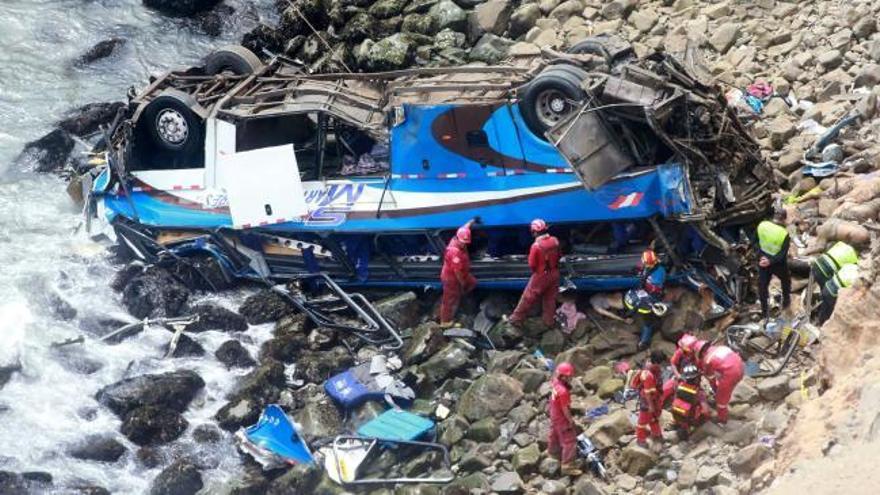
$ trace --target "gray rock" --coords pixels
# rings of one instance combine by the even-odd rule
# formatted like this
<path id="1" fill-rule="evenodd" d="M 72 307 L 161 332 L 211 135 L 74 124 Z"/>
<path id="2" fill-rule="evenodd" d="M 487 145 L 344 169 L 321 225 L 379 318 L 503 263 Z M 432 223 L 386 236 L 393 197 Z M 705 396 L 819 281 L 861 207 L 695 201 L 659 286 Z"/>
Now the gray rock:
<path id="1" fill-rule="evenodd" d="M 157 406 L 177 412 L 183 412 L 195 396 L 205 385 L 204 381 L 194 372 L 187 369 L 156 375 L 145 375 L 120 381 L 102 388 L 96 395 L 97 400 L 118 415 L 122 416 L 137 408 L 145 406 Z"/>
<path id="2" fill-rule="evenodd" d="M 516 370 L 512 375 L 516 379 L 522 383 L 524 392 L 529 393 L 536 392 L 541 385 L 549 380 L 550 376 L 549 372 L 543 369 L 536 369 L 523 367 Z"/>
<path id="3" fill-rule="evenodd" d="M 279 477 L 272 481 L 268 490 L 268 495 L 283 495 L 305 493 L 318 493 L 316 489 L 322 478 L 323 471 L 314 465 L 302 464 L 296 464 Z"/>
<path id="4" fill-rule="evenodd" d="M 472 349 L 456 341 L 452 341 L 433 355 L 431 358 L 419 366 L 419 370 L 430 382 L 437 383 L 444 379 L 454 372 L 471 365 L 472 359 Z"/>
<path id="5" fill-rule="evenodd" d="M 136 318 L 176 317 L 180 315 L 189 296 L 189 290 L 184 286 L 170 273 L 162 268 L 152 266 L 147 268 L 140 274 L 131 279 L 122 291 L 122 301 L 129 313 Z"/>
<path id="6" fill-rule="evenodd" d="M 127 40 L 114 37 L 98 42 L 82 55 L 74 62 L 74 66 L 79 67 L 83 67 L 102 59 L 109 57 L 120 48 L 126 44 Z"/>
<path id="7" fill-rule="evenodd" d="M 854 83 L 856 87 L 863 87 L 872 88 L 880 82 L 880 65 L 876 64 L 866 64 L 861 70 L 855 78 Z"/>
<path id="8" fill-rule="evenodd" d="M 587 370 L 587 371 L 580 375 L 580 382 L 586 387 L 592 390 L 596 390 L 605 381 L 613 377 L 613 371 L 610 366 L 600 365 L 602 366 L 595 366 Z"/>
<path id="9" fill-rule="evenodd" d="M 516 494 L 524 492 L 524 485 L 522 480 L 517 472 L 501 472 L 494 480 L 491 485 L 491 491 L 503 494 Z"/>
<path id="10" fill-rule="evenodd" d="M 168 443 L 180 437 L 188 426 L 188 422 L 178 413 L 173 410 L 162 407 L 144 406 L 135 409 L 127 413 L 123 420 L 120 430 L 129 440 L 140 446 L 154 446 Z"/>
<path id="11" fill-rule="evenodd" d="M 428 15 L 435 19 L 435 23 L 438 29 L 450 29 L 456 31 L 462 31 L 466 29 L 468 24 L 468 13 L 451 0 L 441 0 L 429 9 Z"/>
<path id="12" fill-rule="evenodd" d="M 625 385 L 624 380 L 617 378 L 613 378 L 605 380 L 601 383 L 597 391 L 597 395 L 601 398 L 606 399 L 613 397 L 615 393 L 623 389 Z"/>
<path id="13" fill-rule="evenodd" d="M 499 62 L 506 56 L 508 51 L 514 42 L 508 39 L 499 37 L 492 34 L 484 34 L 468 54 L 471 60 L 484 62 L 488 64 L 495 64 Z"/>
<path id="14" fill-rule="evenodd" d="M 444 339 L 442 335 L 442 330 L 436 322 L 426 322 L 415 328 L 411 338 L 407 340 L 405 345 L 401 351 L 401 356 L 404 363 L 409 364 L 416 364 L 422 362 L 428 357 L 434 355 L 444 343 Z M 438 38 L 449 35 L 443 33 L 453 33 L 450 31 L 444 31 L 438 34 Z"/>
<path id="15" fill-rule="evenodd" d="M 156 10 L 164 14 L 172 16 L 190 16 L 194 14 L 208 10 L 218 4 L 222 0 L 142 0 L 143 5 Z"/>
<path id="16" fill-rule="evenodd" d="M 464 438 L 466 433 L 469 429 L 469 424 L 464 418 L 458 415 L 452 415 L 440 424 L 440 442 L 448 446 L 451 446 L 456 444 Z"/>
<path id="17" fill-rule="evenodd" d="M 880 63 L 880 40 L 874 40 L 869 46 L 869 55 L 872 60 L 877 63 Z"/>
<path id="18" fill-rule="evenodd" d="M 215 357 L 228 368 L 246 368 L 255 366 L 256 362 L 250 354 L 238 340 L 230 340 L 223 343 L 215 352 Z"/>
<path id="19" fill-rule="evenodd" d="M 537 472 L 541 458 L 541 453 L 537 444 L 532 444 L 524 448 L 517 450 L 513 457 L 513 466 L 517 473 L 521 475 L 527 475 Z"/>
<path id="20" fill-rule="evenodd" d="M 704 465 L 699 468 L 695 483 L 698 488 L 706 488 L 715 484 L 716 484 L 716 480 L 722 473 L 721 469 L 712 465 Z"/>
<path id="21" fill-rule="evenodd" d="M 728 462 L 733 472 L 741 475 L 749 473 L 753 471 L 763 462 L 772 456 L 772 451 L 766 446 L 760 443 L 755 443 L 739 450 L 730 458 Z"/>
<path id="22" fill-rule="evenodd" d="M 638 0 L 613 0 L 613 1 L 605 4 L 601 11 L 602 16 L 606 19 L 612 20 L 615 19 L 626 19 L 638 4 Z"/>
<path id="23" fill-rule="evenodd" d="M 511 410 L 523 397 L 522 385 L 512 377 L 501 374 L 487 374 L 479 378 L 472 383 L 461 397 L 459 404 L 459 413 L 468 419 L 474 421 L 490 416 L 505 414 Z"/>
<path id="24" fill-rule="evenodd" d="M 434 47 L 439 50 L 450 48 L 462 48 L 467 44 L 466 34 L 446 29 L 439 31 L 435 37 Z"/>
<path id="25" fill-rule="evenodd" d="M 552 478 L 556 476 L 560 468 L 560 461 L 550 456 L 546 456 L 545 458 L 541 460 L 539 467 L 539 473 L 543 476 L 547 478 Z"/>
<path id="26" fill-rule="evenodd" d="M 488 417 L 472 423 L 467 433 L 467 438 L 479 442 L 491 442 L 497 439 L 500 435 L 500 429 L 496 420 L 492 417 Z"/>
<path id="27" fill-rule="evenodd" d="M 778 376 L 766 378 L 760 381 L 757 386 L 760 397 L 769 401 L 776 401 L 784 399 L 786 395 L 790 392 L 789 385 L 789 378 L 785 375 L 778 375 Z"/>
<path id="28" fill-rule="evenodd" d="M 371 46 L 367 55 L 367 64 L 370 69 L 375 71 L 403 69 L 413 63 L 415 47 L 410 43 L 406 37 L 399 33 L 383 39 L 377 42 Z"/>
<path id="29" fill-rule="evenodd" d="M 582 2 L 578 0 L 566 0 L 557 6 L 550 12 L 549 17 L 559 20 L 559 22 L 563 22 L 573 16 L 580 15 L 584 8 L 584 6 Z"/>
<path id="30" fill-rule="evenodd" d="M 514 408 L 505 416 L 515 423 L 526 424 L 534 418 L 537 413 L 536 409 L 530 402 L 523 402 L 523 403 Z"/>
<path id="31" fill-rule="evenodd" d="M 621 436 L 632 433 L 633 427 L 630 421 L 629 414 L 625 409 L 619 409 L 606 416 L 601 418 L 590 426 L 586 432 L 588 436 L 599 449 L 609 448 L 617 443 Z"/>
<path id="32" fill-rule="evenodd" d="M 148 495 L 194 495 L 202 489 L 203 485 L 201 474 L 196 466 L 186 459 L 179 459 L 163 470 L 153 481 Z"/>
<path id="33" fill-rule="evenodd" d="M 434 35 L 438 31 L 437 18 L 428 14 L 408 14 L 403 19 L 401 28 L 404 33 L 413 33 L 428 36 Z M 415 54 L 415 46 L 413 45 L 410 49 Z M 371 50 L 375 45 L 374 43 L 370 48 Z M 402 66 L 398 68 L 404 68 Z"/>
<path id="34" fill-rule="evenodd" d="M 593 362 L 593 352 L 591 348 L 583 346 L 577 346 L 562 352 L 557 355 L 555 361 L 558 362 L 569 362 L 575 369 L 575 374 L 583 373 L 589 370 Z"/>
<path id="35" fill-rule="evenodd" d="M 342 418 L 336 407 L 328 401 L 313 401 L 308 403 L 296 413 L 295 420 L 300 426 L 299 430 L 304 438 L 311 439 L 331 437 L 339 433 L 342 429 Z"/>
<path id="36" fill-rule="evenodd" d="M 565 495 L 567 491 L 567 485 L 561 481 L 555 480 L 546 480 L 541 486 L 541 493 L 548 495 Z"/>
<path id="37" fill-rule="evenodd" d="M 758 399 L 758 392 L 756 388 L 748 383 L 741 381 L 734 389 L 731 400 L 731 405 L 744 404 L 754 404 Z"/>
<path id="38" fill-rule="evenodd" d="M 618 461 L 621 469 L 625 472 L 634 476 L 642 476 L 657 463 L 658 456 L 649 450 L 639 446 L 634 445 L 624 448 Z"/>
<path id="39" fill-rule="evenodd" d="M 198 316 L 198 320 L 186 326 L 184 331 L 191 332 L 201 332 L 213 330 L 229 332 L 242 332 L 248 330 L 248 325 L 246 319 L 237 313 L 222 307 L 213 304 L 206 303 L 193 306 L 188 313 L 193 314 Z"/>
<path id="40" fill-rule="evenodd" d="M 833 50 L 828 50 L 820 54 L 817 58 L 817 62 L 826 70 L 831 70 L 841 65 L 843 59 L 842 55 L 840 51 L 832 49 Z"/>
<path id="41" fill-rule="evenodd" d="M 869 15 L 861 18 L 853 27 L 853 33 L 857 39 L 866 39 L 877 31 L 877 24 L 875 18 Z"/>
<path id="42" fill-rule="evenodd" d="M 499 36 L 504 34 L 510 20 L 512 12 L 512 6 L 509 0 L 490 0 L 477 6 L 474 10 L 468 17 L 468 34 L 471 40 L 476 40 L 486 33 L 491 33 Z"/>
<path id="43" fill-rule="evenodd" d="M 128 451 L 122 444 L 112 437 L 101 435 L 94 435 L 88 437 L 80 443 L 68 450 L 68 455 L 77 459 L 111 463 L 118 461 Z"/>
<path id="44" fill-rule="evenodd" d="M 407 0 L 378 0 L 369 7 L 368 11 L 370 15 L 378 19 L 386 19 L 401 14 L 409 1 Z"/>
<path id="45" fill-rule="evenodd" d="M 465 453 L 458 464 L 459 468 L 463 471 L 468 472 L 478 472 L 483 470 L 492 465 L 492 460 L 490 459 L 484 454 L 478 451 L 472 451 Z"/>
<path id="46" fill-rule="evenodd" d="M 518 38 L 523 35 L 534 26 L 538 19 L 540 19 L 542 14 L 539 6 L 535 3 L 526 3 L 517 8 L 511 15 L 508 29 L 510 38 Z"/>
<path id="47" fill-rule="evenodd" d="M 688 458 L 683 460 L 676 479 L 676 486 L 683 489 L 690 489 L 696 482 L 699 466 L 694 458 Z"/>
<path id="48" fill-rule="evenodd" d="M 248 323 L 254 325 L 276 321 L 287 315 L 294 313 L 294 310 L 287 301 L 277 294 L 267 289 L 246 298 L 240 307 L 238 313 L 245 317 Z"/>
<path id="49" fill-rule="evenodd" d="M 586 476 L 582 476 L 575 484 L 573 490 L 573 495 L 605 495 L 606 491 L 593 480 Z"/>
<path id="50" fill-rule="evenodd" d="M 526 355 L 525 352 L 513 350 L 495 351 L 490 358 L 488 366 L 488 371 L 491 373 L 507 373 L 517 365 Z"/>
<path id="51" fill-rule="evenodd" d="M 725 54 L 734 44 L 737 40 L 740 34 L 740 26 L 736 23 L 724 23 L 715 30 L 709 41 L 710 45 L 720 54 Z"/>

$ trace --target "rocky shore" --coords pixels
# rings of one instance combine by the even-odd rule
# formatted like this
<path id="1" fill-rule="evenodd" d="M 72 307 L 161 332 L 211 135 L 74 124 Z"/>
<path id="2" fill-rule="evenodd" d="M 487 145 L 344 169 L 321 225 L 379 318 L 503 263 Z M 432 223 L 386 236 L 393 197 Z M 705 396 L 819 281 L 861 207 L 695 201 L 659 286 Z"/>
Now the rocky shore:
<path id="1" fill-rule="evenodd" d="M 631 41 L 641 56 L 655 50 L 682 51 L 689 40 L 702 47 L 717 84 L 743 91 L 754 82 L 768 83 L 774 92 L 758 112 L 744 113 L 772 164 L 790 219 L 803 243 L 799 256 L 818 252 L 827 241 L 843 239 L 863 249 L 864 284 L 873 282 L 880 195 L 880 119 L 877 112 L 880 76 L 880 36 L 876 25 L 880 4 L 866 0 L 841 3 L 824 0 L 793 2 L 582 0 L 522 2 L 503 0 L 297 0 L 277 2 L 279 23 L 256 27 L 241 42 L 257 53 L 269 52 L 297 59 L 316 72 L 389 70 L 414 66 L 493 64 L 545 48 L 562 49 L 591 36 L 612 33 Z M 438 440 L 450 448 L 456 480 L 445 486 L 384 488 L 371 493 L 396 494 L 544 493 L 548 494 L 675 493 L 745 494 L 763 491 L 794 461 L 786 455 L 777 458 L 804 402 L 815 403 L 829 386 L 826 363 L 815 363 L 815 346 L 799 352 L 799 359 L 775 378 L 746 379 L 736 388 L 728 426 L 704 425 L 687 442 L 668 432 L 660 455 L 635 445 L 631 420 L 635 402 L 617 400 L 625 382 L 614 366 L 623 360 L 635 365 L 646 355 L 637 351 L 637 328 L 597 317 L 601 330 L 588 319 L 570 334 L 544 329 L 536 319 L 520 330 L 498 322 L 490 333 L 499 351 L 480 350 L 462 339 L 446 338 L 434 322 L 435 293 L 395 293 L 372 297 L 381 311 L 409 338 L 399 354 L 405 366 L 400 373 L 418 394 L 412 411 L 432 416 L 440 404 L 453 412 L 438 424 Z M 324 380 L 381 352 L 367 345 L 350 352 L 338 333 L 317 327 L 272 292 L 254 289 L 235 312 L 209 304 L 189 305 L 192 294 L 207 288 L 188 266 L 165 268 L 132 265 L 121 268 L 114 285 L 128 311 L 137 319 L 199 314 L 199 322 L 186 328 L 175 353 L 217 360 L 230 369 L 250 369 L 215 416 L 216 426 L 191 426 L 182 415 L 206 384 L 191 369 L 126 378 L 101 390 L 95 398 L 121 419 L 120 433 L 130 442 L 144 467 L 164 467 L 152 484 L 151 494 L 191 494 L 203 488 L 204 459 L 174 455 L 175 441 L 190 428 L 194 439 L 207 446 L 233 440 L 230 433 L 255 423 L 266 404 L 279 403 L 298 424 L 307 440 L 336 435 L 381 412 L 378 404 L 367 404 L 346 417 L 323 392 Z M 611 476 L 605 482 L 588 473 L 575 479 L 561 476 L 558 462 L 545 456 L 549 371 L 544 360 L 533 355 L 535 348 L 551 359 L 575 364 L 574 411 L 578 422 L 602 451 Z M 98 103 L 73 110 L 52 132 L 26 146 L 22 156 L 43 172 L 78 172 L 89 167 L 73 152 L 79 139 L 96 139 L 95 131 L 112 120 L 120 103 Z M 344 493 L 323 472 L 302 467 L 266 472 L 243 455 L 246 474 L 230 493 Z M 696 295 L 683 294 L 652 345 L 670 354 L 680 332 L 700 328 L 705 336 L 718 336 L 701 311 Z M 857 119 L 833 140 L 841 146 L 834 178 L 805 175 L 802 160 L 821 133 L 849 114 Z M 109 432 L 68 447 L 71 457 L 112 464 L 128 450 Z M 480 311 L 494 320 L 511 310 L 516 295 L 480 292 L 464 302 L 462 324 L 468 327 Z M 145 5 L 173 16 L 221 15 L 223 4 L 217 1 L 168 2 L 144 0 Z M 52 484 L 51 474 L 0 472 L 0 494 L 38 491 Z M 252 356 L 244 346 L 251 324 L 274 324 L 273 336 Z M 211 357 L 197 342 L 200 332 L 225 332 L 229 338 Z M 111 55 L 120 44 L 112 41 L 87 52 L 80 63 Z M 806 285 L 807 262 L 794 260 L 796 290 Z M 89 485 L 79 493 L 107 493 Z M 418 458 L 403 471 L 418 470 Z"/>

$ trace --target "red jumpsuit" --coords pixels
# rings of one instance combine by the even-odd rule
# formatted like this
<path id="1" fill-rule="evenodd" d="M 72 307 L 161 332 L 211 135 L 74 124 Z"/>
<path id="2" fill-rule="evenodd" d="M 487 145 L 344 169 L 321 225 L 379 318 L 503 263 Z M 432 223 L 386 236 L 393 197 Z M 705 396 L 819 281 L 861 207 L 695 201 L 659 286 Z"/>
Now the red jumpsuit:
<path id="1" fill-rule="evenodd" d="M 554 377 L 552 381 L 552 391 L 548 406 L 551 425 L 548 442 L 548 454 L 559 459 L 563 465 L 568 464 L 575 460 L 577 436 L 575 425 L 570 422 L 565 413 L 570 406 L 571 400 L 569 386 Z"/>
<path id="2" fill-rule="evenodd" d="M 744 364 L 740 356 L 727 346 L 720 345 L 710 347 L 703 358 L 701 373 L 708 378 L 715 393 L 716 408 L 719 422 L 725 423 L 728 418 L 728 407 L 734 388 L 744 376 Z"/>
<path id="3" fill-rule="evenodd" d="M 532 274 L 517 306 L 511 315 L 510 321 L 514 323 L 522 322 L 526 317 L 528 312 L 540 298 L 542 304 L 542 319 L 545 325 L 552 327 L 555 321 L 556 299 L 559 288 L 560 275 L 558 266 L 560 257 L 559 242 L 557 238 L 548 234 L 544 234 L 536 238 L 530 249 L 529 258 L 529 264 Z"/>
<path id="4" fill-rule="evenodd" d="M 662 433 L 659 422 L 660 415 L 662 411 L 661 395 L 658 385 L 660 381 L 661 371 L 659 365 L 653 364 L 646 369 L 641 370 L 633 376 L 630 386 L 635 389 L 639 390 L 639 403 L 640 409 L 636 431 L 637 442 L 641 444 L 646 443 L 649 430 L 653 438 L 658 439 L 662 438 Z"/>
<path id="5" fill-rule="evenodd" d="M 477 283 L 476 279 L 470 272 L 470 261 L 466 245 L 454 237 L 450 241 L 444 253 L 444 261 L 441 273 L 441 279 L 443 290 L 440 312 L 440 323 L 452 322 L 457 310 L 462 295 L 469 292 L 475 288 Z"/>

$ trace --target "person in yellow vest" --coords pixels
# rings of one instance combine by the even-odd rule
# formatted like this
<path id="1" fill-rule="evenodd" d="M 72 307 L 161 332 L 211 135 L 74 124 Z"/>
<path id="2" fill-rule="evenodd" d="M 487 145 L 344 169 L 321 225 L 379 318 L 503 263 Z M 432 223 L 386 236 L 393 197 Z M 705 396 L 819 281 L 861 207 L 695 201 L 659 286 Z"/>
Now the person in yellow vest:
<path id="1" fill-rule="evenodd" d="M 829 280 L 843 267 L 847 265 L 856 265 L 858 262 L 858 254 L 852 246 L 841 241 L 838 241 L 812 263 L 811 268 L 814 281 L 819 288 L 823 289 Z"/>
<path id="2" fill-rule="evenodd" d="M 757 228 L 757 235 L 759 254 L 759 268 L 758 293 L 761 306 L 762 316 L 765 321 L 769 318 L 769 285 L 774 274 L 781 282 L 783 294 L 783 311 L 790 306 L 791 280 L 787 259 L 790 242 L 790 238 L 787 230 L 784 226 L 786 219 L 786 211 L 778 208 L 774 214 L 773 221 L 765 220 L 760 223 Z"/>
<path id="3" fill-rule="evenodd" d="M 852 286 L 858 278 L 859 274 L 858 266 L 855 264 L 846 264 L 839 269 L 822 287 L 822 300 L 818 310 L 819 324 L 820 325 L 827 321 L 833 313 L 840 289 Z"/>

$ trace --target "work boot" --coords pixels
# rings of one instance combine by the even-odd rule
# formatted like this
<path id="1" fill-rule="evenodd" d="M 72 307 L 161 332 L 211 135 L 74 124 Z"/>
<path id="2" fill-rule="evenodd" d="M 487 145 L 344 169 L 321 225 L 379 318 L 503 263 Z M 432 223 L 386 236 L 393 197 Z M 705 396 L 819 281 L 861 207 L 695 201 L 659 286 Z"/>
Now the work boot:
<path id="1" fill-rule="evenodd" d="M 650 450 L 655 453 L 658 454 L 662 451 L 663 447 L 662 439 L 656 438 L 654 439 L 653 439 L 651 443 Z"/>
<path id="2" fill-rule="evenodd" d="M 571 476 L 575 477 L 579 476 L 584 473 L 573 463 L 570 463 L 561 465 L 561 474 L 564 476 Z"/>
<path id="3" fill-rule="evenodd" d="M 454 321 L 451 321 L 447 322 L 441 322 L 439 326 L 442 329 L 448 329 L 452 327 L 455 323 Z"/>

